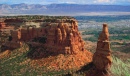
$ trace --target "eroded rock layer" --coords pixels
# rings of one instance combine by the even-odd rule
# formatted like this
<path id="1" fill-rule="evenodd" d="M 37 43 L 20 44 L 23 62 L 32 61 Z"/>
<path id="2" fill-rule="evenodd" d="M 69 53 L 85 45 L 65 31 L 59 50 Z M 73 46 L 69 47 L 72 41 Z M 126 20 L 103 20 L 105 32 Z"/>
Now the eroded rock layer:
<path id="1" fill-rule="evenodd" d="M 45 44 L 46 47 L 50 47 L 49 48 L 53 53 L 53 51 L 59 53 L 59 52 L 67 54 L 75 54 L 79 51 L 84 51 L 84 42 L 81 38 L 80 33 L 78 31 L 78 26 L 76 21 L 72 21 L 72 23 L 62 23 L 62 22 L 55 25 L 53 24 L 49 24 L 51 25 L 47 26 L 45 30 L 47 31 L 47 35 L 46 36 L 47 40 Z"/>
<path id="2" fill-rule="evenodd" d="M 91 72 L 90 76 L 96 76 L 94 75 L 99 76 L 109 76 L 110 67 L 112 63 L 111 52 L 109 39 L 109 35 L 108 28 L 107 24 L 103 24 L 103 29 L 99 36 L 97 44 L 96 52 L 95 52 L 93 57 L 93 61 L 94 67 L 92 68 L 96 70 L 91 70 Z"/>
<path id="3" fill-rule="evenodd" d="M 78 25 L 76 20 L 74 19 L 69 19 L 71 20 L 66 20 L 49 23 L 50 22 L 43 22 L 42 21 L 41 26 L 40 28 L 36 28 L 33 26 L 29 26 L 26 28 L 22 28 L 12 31 L 11 32 L 11 38 L 12 38 L 10 42 L 7 43 L 8 48 L 9 47 L 16 48 L 20 47 L 21 42 L 27 42 L 31 41 L 35 39 L 42 38 L 42 41 L 45 41 L 41 43 L 45 46 L 42 47 L 46 47 L 49 52 L 66 54 L 76 54 L 80 51 L 84 51 L 85 50 L 84 47 L 84 42 L 81 37 L 79 32 L 78 31 Z M 19 46 L 12 46 L 15 45 L 14 44 Z"/>
<path id="4" fill-rule="evenodd" d="M 91 62 L 92 62 L 94 66 L 92 68 L 91 67 L 86 75 L 87 76 L 109 76 L 108 72 L 112 62 L 110 44 L 109 39 L 109 35 L 108 28 L 107 24 L 103 24 L 103 29 L 98 39 L 96 52 L 94 53 L 94 57 L 92 53 L 84 49 L 84 45 L 85 45 L 84 41 L 82 39 L 78 30 L 78 25 L 76 20 L 74 19 L 66 19 L 62 20 L 58 20 L 51 22 L 40 22 L 40 24 L 38 28 L 34 25 L 28 25 L 28 26 L 16 29 L 15 30 L 13 26 L 13 30 L 10 33 L 9 40 L 3 44 L 5 48 L 7 51 L 3 52 L 2 57 L 5 53 L 9 54 L 7 53 L 11 52 L 7 50 L 14 49 L 21 47 L 23 43 L 27 43 L 29 46 L 29 51 L 30 49 L 34 49 L 35 50 L 31 50 L 28 54 L 27 57 L 34 58 L 30 62 L 32 66 L 33 67 L 35 67 L 37 65 L 40 67 L 46 66 L 48 69 L 49 70 L 65 70 L 69 69 L 78 68 L 78 69 L 83 66 Z M 2 31 L 3 28 L 8 28 L 10 27 L 6 27 L 5 23 L 0 23 L 0 30 Z M 36 59 L 39 58 L 39 60 Z M 92 58 L 93 56 L 93 60 Z"/>
<path id="5" fill-rule="evenodd" d="M 82 39 L 78 30 L 78 24 L 76 20 L 74 19 L 67 19 L 65 20 L 58 20 L 55 22 L 43 22 L 39 23 L 41 24 L 39 28 L 37 28 L 33 25 L 25 27 L 26 28 L 21 28 L 11 31 L 11 33 L 10 40 L 5 43 L 4 46 L 6 46 L 7 49 L 6 50 L 13 48 L 15 49 L 20 47 L 24 44 L 22 43 L 28 43 L 26 44 L 31 45 L 29 48 L 31 51 L 27 54 L 27 58 L 28 57 L 31 59 L 35 59 L 31 61 L 30 62 L 32 66 L 33 67 L 37 65 L 37 67 L 41 67 L 45 66 L 49 69 L 47 70 L 61 70 L 74 69 L 79 69 L 80 67 L 85 65 L 91 62 L 93 54 L 90 52 L 84 49 L 84 45 L 85 45 L 84 41 Z M 32 48 L 34 50 L 31 50 Z M 38 59 L 40 60 L 37 60 Z"/>

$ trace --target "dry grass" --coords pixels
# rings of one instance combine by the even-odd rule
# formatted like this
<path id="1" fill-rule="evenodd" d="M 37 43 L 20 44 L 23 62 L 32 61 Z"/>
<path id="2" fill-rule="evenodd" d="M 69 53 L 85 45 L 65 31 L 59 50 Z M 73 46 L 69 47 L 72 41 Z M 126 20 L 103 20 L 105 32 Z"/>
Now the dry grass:
<path id="1" fill-rule="evenodd" d="M 26 45 L 24 45 L 20 48 L 16 49 L 12 51 L 11 51 L 9 55 L 5 57 L 3 57 L 0 59 L 0 75 L 5 76 L 34 76 L 38 75 L 47 76 L 52 75 L 50 76 L 64 75 L 69 73 L 73 73 L 74 69 L 76 71 L 78 69 L 82 66 L 90 62 L 91 62 L 92 58 L 92 54 L 91 53 L 86 51 L 87 52 L 79 52 L 79 54 L 75 55 L 66 55 L 60 54 L 57 56 L 51 56 L 47 58 L 35 59 L 31 59 L 27 57 L 28 52 L 30 51 L 28 46 Z M 7 50 L 5 53 L 1 53 L 0 52 L 1 56 L 3 55 L 7 55 L 8 54 Z M 79 76 L 81 75 L 76 75 Z"/>
<path id="2" fill-rule="evenodd" d="M 4 58 L 5 57 L 9 56 L 10 52 L 11 54 L 10 50 L 7 50 L 1 53 L 0 54 L 0 59 Z"/>

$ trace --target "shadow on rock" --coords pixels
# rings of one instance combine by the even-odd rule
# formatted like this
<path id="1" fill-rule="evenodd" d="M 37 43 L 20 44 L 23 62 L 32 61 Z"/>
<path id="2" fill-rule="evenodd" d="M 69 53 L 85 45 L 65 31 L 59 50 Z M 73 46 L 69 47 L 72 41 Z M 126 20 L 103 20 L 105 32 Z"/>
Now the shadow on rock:
<path id="1" fill-rule="evenodd" d="M 46 37 L 38 37 L 40 38 L 35 38 L 29 43 L 30 42 L 27 43 L 29 47 L 29 51 L 27 55 L 27 57 L 33 59 L 37 59 L 46 58 L 50 56 L 54 56 L 54 54 L 49 52 L 48 52 L 46 47 L 43 47 L 43 46 L 46 42 Z"/>
<path id="2" fill-rule="evenodd" d="M 27 55 L 27 57 L 33 59 L 37 59 L 46 58 L 50 56 L 55 56 L 59 54 L 50 53 L 52 52 L 47 51 L 47 48 L 40 46 L 42 47 L 38 46 L 40 47 L 32 47 L 30 44 L 29 47 L 29 51 Z"/>
<path id="3" fill-rule="evenodd" d="M 10 46 L 10 48 L 6 46 L 2 45 L 1 45 L 0 49 L 0 53 L 5 51 L 8 50 L 12 51 L 16 49 L 15 48 L 11 48 Z"/>
<path id="4" fill-rule="evenodd" d="M 90 63 L 85 65 L 80 69 L 77 71 L 76 72 L 76 73 L 83 72 L 90 70 L 90 67 L 91 69 L 94 65 L 92 62 Z"/>

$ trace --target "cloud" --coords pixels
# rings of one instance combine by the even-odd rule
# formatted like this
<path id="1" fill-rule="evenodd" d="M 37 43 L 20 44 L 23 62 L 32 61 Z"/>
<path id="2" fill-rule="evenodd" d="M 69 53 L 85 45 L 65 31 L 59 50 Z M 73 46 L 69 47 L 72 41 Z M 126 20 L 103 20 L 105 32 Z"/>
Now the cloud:
<path id="1" fill-rule="evenodd" d="M 98 0 L 95 2 L 102 2 L 100 3 L 105 2 L 110 2 L 110 0 Z"/>
<path id="2" fill-rule="evenodd" d="M 130 5 L 130 0 L 94 0 L 93 3 L 96 4 L 105 4 L 110 5 L 108 4 L 117 5 Z"/>
<path id="3" fill-rule="evenodd" d="M 69 3 L 82 4 L 89 4 L 93 2 L 89 0 L 58 0 L 59 3 Z"/>
<path id="4" fill-rule="evenodd" d="M 123 4 L 124 5 L 130 5 L 130 0 L 115 0 L 115 2 L 113 3 L 121 5 Z"/>
<path id="5" fill-rule="evenodd" d="M 0 0 L 0 4 L 17 4 L 21 3 L 34 4 L 47 4 L 58 3 L 56 4 L 60 3 L 64 3 L 77 4 L 117 4 L 126 5 L 124 4 L 130 5 L 130 0 Z"/>
<path id="6" fill-rule="evenodd" d="M 92 2 L 95 4 L 112 4 L 117 0 L 96 0 Z"/>

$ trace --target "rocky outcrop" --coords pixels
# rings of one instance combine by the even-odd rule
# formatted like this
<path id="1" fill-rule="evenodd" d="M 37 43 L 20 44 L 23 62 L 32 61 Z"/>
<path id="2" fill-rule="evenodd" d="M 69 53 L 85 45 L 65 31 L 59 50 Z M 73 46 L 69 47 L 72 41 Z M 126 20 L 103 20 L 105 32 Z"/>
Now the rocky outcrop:
<path id="1" fill-rule="evenodd" d="M 62 20 L 60 20 L 56 22 L 43 22 L 40 28 L 37 28 L 32 26 L 28 26 L 25 28 L 21 28 L 17 30 L 12 31 L 11 34 L 12 40 L 10 41 L 15 43 L 22 42 L 28 42 L 33 40 L 34 39 L 42 38 L 46 39 L 45 42 L 44 44 L 43 42 L 43 47 L 44 47 L 48 48 L 46 50 L 50 52 L 60 54 L 58 53 L 67 54 L 76 54 L 80 51 L 84 51 L 85 50 L 84 47 L 84 41 L 82 39 L 78 30 L 78 25 L 76 20 L 75 19 L 71 19 L 67 20 L 68 19 L 64 20 L 66 19 Z"/>
<path id="2" fill-rule="evenodd" d="M 107 24 L 103 24 L 103 29 L 100 35 L 99 36 L 97 44 L 97 48 L 95 53 L 94 54 L 93 59 L 93 63 L 95 67 L 96 71 L 98 71 L 98 74 L 95 76 L 109 76 L 108 72 L 112 63 L 111 52 L 109 39 L 109 35 L 108 28 Z"/>
<path id="3" fill-rule="evenodd" d="M 6 26 L 4 22 L 0 22 L 0 29 L 4 28 Z"/>
<path id="4" fill-rule="evenodd" d="M 53 23 L 48 26 L 47 26 L 45 30 L 47 31 L 47 35 L 46 36 L 47 40 L 45 46 L 51 48 L 49 49 L 53 52 L 61 53 L 70 54 L 75 54 L 79 51 L 84 51 L 84 42 L 81 38 L 80 33 L 79 34 L 77 26 L 77 21 L 73 20 L 72 21 L 71 23 L 67 22 L 66 23 L 62 22 L 60 22 L 54 25 Z"/>
<path id="5" fill-rule="evenodd" d="M 94 53 L 94 57 L 93 54 L 92 53 L 84 49 L 84 45 L 85 45 L 84 41 L 82 39 L 78 30 L 78 25 L 76 20 L 74 19 L 66 19 L 62 20 L 58 20 L 55 22 L 41 22 L 41 24 L 42 24 L 40 28 L 36 28 L 36 27 L 31 25 L 24 28 L 20 28 L 16 30 L 11 31 L 11 35 L 9 41 L 4 44 L 4 46 L 6 50 L 10 50 L 10 48 L 16 49 L 22 46 L 22 42 L 28 43 L 30 47 L 31 51 L 29 52 L 27 56 L 34 59 L 34 62 L 30 62 L 35 65 L 46 66 L 50 69 L 50 68 L 54 70 L 57 69 L 65 69 L 79 68 L 84 65 L 89 63 L 92 62 L 94 66 L 91 67 L 86 75 L 87 76 L 109 76 L 109 74 L 108 72 L 110 68 L 112 62 L 110 44 L 109 39 L 109 35 L 108 28 L 107 24 L 103 24 L 103 29 L 98 39 L 96 52 Z M 40 61 L 36 59 L 36 60 L 33 58 L 41 58 L 40 64 L 39 62 Z M 93 57 L 93 59 L 92 60 L 92 55 Z M 2 27 L 4 26 L 3 24 Z"/>
<path id="6" fill-rule="evenodd" d="M 14 26 L 7 26 L 7 23 L 3 22 L 0 22 L 0 33 L 3 34 L 1 33 L 10 34 L 10 30 L 14 30 Z"/>
<path id="7" fill-rule="evenodd" d="M 6 42 L 6 46 L 14 48 L 18 48 L 20 47 L 22 43 L 20 42 L 25 42 L 29 44 L 30 46 L 30 50 L 31 50 L 26 56 L 32 59 L 34 59 L 34 62 L 31 63 L 34 65 L 45 66 L 49 68 L 49 70 L 59 70 L 64 69 L 64 70 L 76 68 L 80 68 L 82 66 L 91 62 L 92 62 L 92 58 L 93 54 L 90 52 L 84 49 L 84 45 L 85 45 L 84 41 L 82 39 L 78 30 L 78 25 L 76 20 L 74 19 L 65 20 L 60 20 L 56 22 L 43 22 L 40 28 L 36 28 L 36 27 L 29 26 L 26 28 L 21 28 L 17 30 L 11 32 L 11 34 L 12 40 L 7 43 Z M 35 61 L 35 58 L 36 59 L 41 59 L 40 64 L 39 61 Z M 51 58 L 51 62 L 50 60 Z"/>

